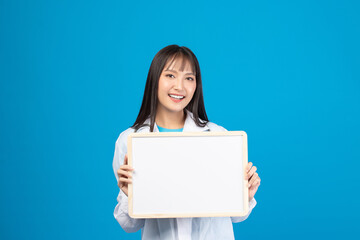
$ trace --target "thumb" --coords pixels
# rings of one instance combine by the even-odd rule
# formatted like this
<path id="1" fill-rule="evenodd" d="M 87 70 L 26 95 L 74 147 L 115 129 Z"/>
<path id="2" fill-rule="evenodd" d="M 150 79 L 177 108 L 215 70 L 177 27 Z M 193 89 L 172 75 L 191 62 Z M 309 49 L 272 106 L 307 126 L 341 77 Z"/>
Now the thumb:
<path id="1" fill-rule="evenodd" d="M 127 165 L 128 163 L 128 157 L 126 153 L 124 160 L 124 165 Z"/>

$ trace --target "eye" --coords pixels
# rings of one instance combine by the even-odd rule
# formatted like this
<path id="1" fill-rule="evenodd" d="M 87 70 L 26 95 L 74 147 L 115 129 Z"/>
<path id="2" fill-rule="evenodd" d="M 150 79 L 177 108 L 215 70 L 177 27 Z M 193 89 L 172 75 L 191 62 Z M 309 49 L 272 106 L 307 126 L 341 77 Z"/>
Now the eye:
<path id="1" fill-rule="evenodd" d="M 173 75 L 171 74 L 167 74 L 164 76 L 172 78 L 176 76 Z"/>
<path id="2" fill-rule="evenodd" d="M 194 78 L 190 77 L 188 77 L 187 80 L 194 81 Z"/>

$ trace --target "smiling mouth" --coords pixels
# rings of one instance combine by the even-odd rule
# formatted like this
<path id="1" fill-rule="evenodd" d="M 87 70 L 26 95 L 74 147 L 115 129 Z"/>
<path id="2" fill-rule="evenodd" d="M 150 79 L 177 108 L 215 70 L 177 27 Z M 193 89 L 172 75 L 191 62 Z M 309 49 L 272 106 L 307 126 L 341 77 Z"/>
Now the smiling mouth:
<path id="1" fill-rule="evenodd" d="M 181 99 L 185 98 L 185 96 L 179 95 L 177 95 L 169 94 L 170 97 L 177 99 Z"/>

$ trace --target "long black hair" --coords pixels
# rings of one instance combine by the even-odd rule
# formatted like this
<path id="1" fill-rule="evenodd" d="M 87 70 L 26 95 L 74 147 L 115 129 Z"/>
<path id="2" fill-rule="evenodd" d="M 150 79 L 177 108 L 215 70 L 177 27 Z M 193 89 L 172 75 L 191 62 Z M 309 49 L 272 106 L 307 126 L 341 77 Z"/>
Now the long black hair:
<path id="1" fill-rule="evenodd" d="M 179 57 L 181 57 L 183 61 L 182 65 L 183 67 L 186 60 L 190 62 L 196 77 L 196 89 L 190 103 L 184 108 L 193 113 L 193 119 L 198 126 L 204 127 L 209 120 L 208 120 L 205 109 L 203 97 L 202 83 L 199 63 L 193 52 L 188 48 L 184 46 L 181 47 L 177 45 L 169 45 L 160 50 L 155 56 L 152 62 L 148 73 L 142 104 L 136 120 L 132 127 L 136 131 L 144 126 L 146 119 L 150 118 L 150 132 L 153 132 L 155 122 L 155 118 L 158 104 L 158 84 L 160 76 L 167 62 L 171 60 L 169 66 L 171 66 L 172 62 Z"/>

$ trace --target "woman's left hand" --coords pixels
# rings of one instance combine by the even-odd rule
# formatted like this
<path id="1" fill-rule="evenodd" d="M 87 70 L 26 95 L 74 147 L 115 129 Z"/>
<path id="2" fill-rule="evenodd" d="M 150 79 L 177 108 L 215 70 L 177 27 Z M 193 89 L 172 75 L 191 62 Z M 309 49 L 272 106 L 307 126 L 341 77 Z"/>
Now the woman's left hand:
<path id="1" fill-rule="evenodd" d="M 253 162 L 249 162 L 246 169 L 245 177 L 248 181 L 249 195 L 249 201 L 252 200 L 260 185 L 260 182 L 261 180 L 257 172 L 256 173 L 257 167 L 253 166 Z"/>

